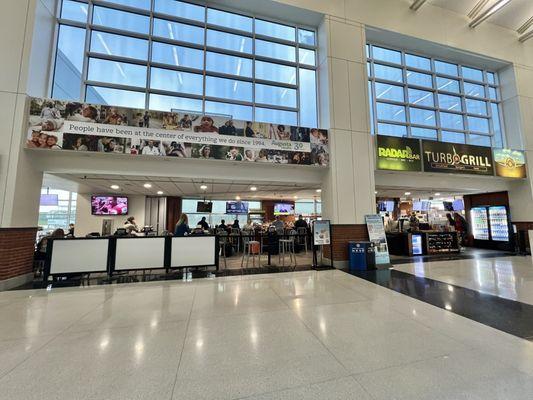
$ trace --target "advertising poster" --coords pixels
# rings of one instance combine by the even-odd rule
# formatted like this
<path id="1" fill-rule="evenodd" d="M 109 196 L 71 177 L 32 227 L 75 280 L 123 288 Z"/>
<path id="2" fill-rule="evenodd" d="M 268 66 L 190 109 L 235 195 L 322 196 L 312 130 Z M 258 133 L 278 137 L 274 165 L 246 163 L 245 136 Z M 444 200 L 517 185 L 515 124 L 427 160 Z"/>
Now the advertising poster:
<path id="1" fill-rule="evenodd" d="M 330 220 L 316 220 L 313 225 L 313 229 L 314 245 L 328 245 L 331 243 L 330 232 Z"/>
<path id="2" fill-rule="evenodd" d="M 224 160 L 238 162 L 262 162 L 269 163 L 325 166 L 329 165 L 329 154 L 328 131 L 313 128 L 287 126 L 279 124 L 259 123 L 235 120 L 222 117 L 184 113 L 154 111 L 38 98 L 30 98 L 26 147 L 33 149 L 63 150 L 151 156 Z"/>
<path id="3" fill-rule="evenodd" d="M 422 171 L 422 164 L 420 148 L 420 142 L 418 139 L 394 137 L 379 135 L 377 135 L 377 169 L 382 170 L 407 171 Z"/>
<path id="4" fill-rule="evenodd" d="M 423 156 L 423 163 L 425 172 L 454 173 L 461 174 L 494 175 L 494 169 L 491 148 L 486 147 L 422 140 Z"/>
<path id="5" fill-rule="evenodd" d="M 507 149 L 493 149 L 496 175 L 500 177 L 515 178 L 527 178 L 526 165 L 526 160 L 525 153 L 522 151 Z"/>
<path id="6" fill-rule="evenodd" d="M 387 242 L 382 217 L 377 214 L 375 215 L 366 215 L 365 219 L 369 236 L 369 240 L 374 244 L 375 255 L 376 259 L 376 265 L 381 264 L 389 264 L 390 260 Z"/>

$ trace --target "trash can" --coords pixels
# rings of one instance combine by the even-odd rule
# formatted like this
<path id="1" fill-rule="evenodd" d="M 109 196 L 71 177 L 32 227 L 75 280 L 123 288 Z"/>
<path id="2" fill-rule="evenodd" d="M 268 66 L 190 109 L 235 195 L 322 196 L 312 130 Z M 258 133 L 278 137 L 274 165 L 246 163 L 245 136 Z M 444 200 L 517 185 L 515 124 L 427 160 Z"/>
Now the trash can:
<path id="1" fill-rule="evenodd" d="M 372 242 L 362 241 L 364 242 L 349 242 L 349 267 L 350 271 L 354 271 L 369 270 L 375 269 L 375 257 L 374 246 Z"/>

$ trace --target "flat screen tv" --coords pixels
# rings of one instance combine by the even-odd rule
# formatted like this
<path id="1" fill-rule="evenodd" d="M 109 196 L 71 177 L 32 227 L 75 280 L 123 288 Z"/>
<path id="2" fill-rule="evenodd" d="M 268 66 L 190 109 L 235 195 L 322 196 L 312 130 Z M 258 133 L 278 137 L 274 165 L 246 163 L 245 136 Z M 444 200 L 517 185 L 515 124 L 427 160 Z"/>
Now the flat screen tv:
<path id="1" fill-rule="evenodd" d="M 128 198 L 121 196 L 96 196 L 92 195 L 91 198 L 91 211 L 92 215 L 128 215 Z"/>
<path id="2" fill-rule="evenodd" d="M 248 214 L 248 204 L 247 202 L 237 201 L 232 201 L 230 202 L 226 202 L 226 214 Z"/>
<path id="3" fill-rule="evenodd" d="M 386 201 L 386 211 L 388 212 L 392 212 L 394 211 L 394 207 L 395 205 L 394 201 Z"/>
<path id="4" fill-rule="evenodd" d="M 452 202 L 453 211 L 463 211 L 464 209 L 464 204 L 463 199 L 457 199 Z"/>
<path id="5" fill-rule="evenodd" d="M 412 210 L 415 211 L 422 211 L 422 202 L 420 201 L 415 201 L 414 203 L 413 201 Z"/>
<path id="6" fill-rule="evenodd" d="M 58 195 L 56 194 L 41 194 L 40 199 L 40 205 L 43 206 L 58 206 Z"/>
<path id="7" fill-rule="evenodd" d="M 199 201 L 197 204 L 197 212 L 200 213 L 211 213 L 212 211 L 213 203 L 211 202 L 207 202 Z"/>
<path id="8" fill-rule="evenodd" d="M 444 210 L 447 211 L 454 211 L 453 207 L 453 203 L 451 202 L 445 201 L 443 202 Z"/>
<path id="9" fill-rule="evenodd" d="M 293 204 L 283 203 L 276 203 L 274 206 L 274 215 L 293 215 L 295 212 L 294 206 Z"/>

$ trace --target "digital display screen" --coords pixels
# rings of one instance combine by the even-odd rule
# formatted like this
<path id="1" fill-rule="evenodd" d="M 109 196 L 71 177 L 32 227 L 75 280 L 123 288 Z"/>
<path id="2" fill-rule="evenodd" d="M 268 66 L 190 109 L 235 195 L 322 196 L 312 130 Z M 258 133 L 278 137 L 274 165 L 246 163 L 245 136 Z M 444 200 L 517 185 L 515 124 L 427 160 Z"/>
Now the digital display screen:
<path id="1" fill-rule="evenodd" d="M 226 214 L 248 214 L 248 204 L 247 202 L 237 201 L 231 202 L 226 202 Z"/>
<path id="2" fill-rule="evenodd" d="M 454 211 L 453 207 L 453 203 L 451 202 L 445 201 L 444 203 L 443 201 L 444 210 L 447 211 Z"/>
<path id="3" fill-rule="evenodd" d="M 293 204 L 283 203 L 276 203 L 274 206 L 274 215 L 293 215 L 295 211 L 294 210 L 294 206 Z"/>
<path id="4" fill-rule="evenodd" d="M 91 211 L 92 215 L 128 215 L 128 197 L 108 196 L 91 196 Z"/>
<path id="5" fill-rule="evenodd" d="M 40 199 L 40 205 L 43 206 L 58 206 L 58 195 L 56 194 L 41 194 Z"/>
<path id="6" fill-rule="evenodd" d="M 453 201 L 453 211 L 463 211 L 464 209 L 464 203 L 462 199 L 458 199 Z"/>
<path id="7" fill-rule="evenodd" d="M 414 202 L 413 201 L 413 205 L 412 207 L 413 211 L 422 211 L 422 202 L 418 201 Z"/>
<path id="8" fill-rule="evenodd" d="M 211 202 L 207 202 L 199 201 L 197 204 L 197 212 L 200 213 L 211 213 L 212 211 L 213 203 Z"/>

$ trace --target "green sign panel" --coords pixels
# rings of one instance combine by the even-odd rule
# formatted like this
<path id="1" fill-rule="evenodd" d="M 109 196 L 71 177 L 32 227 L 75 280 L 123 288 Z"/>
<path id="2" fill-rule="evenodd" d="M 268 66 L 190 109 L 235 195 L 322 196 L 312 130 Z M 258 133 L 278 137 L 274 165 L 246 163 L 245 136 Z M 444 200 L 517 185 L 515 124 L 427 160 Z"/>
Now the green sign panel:
<path id="1" fill-rule="evenodd" d="M 420 147 L 420 143 L 418 139 L 403 138 L 377 135 L 377 169 L 383 170 L 406 171 L 422 171 L 422 165 Z"/>

